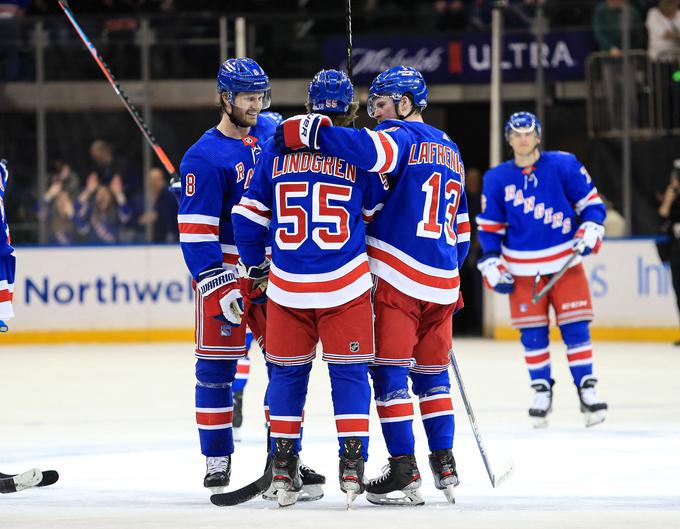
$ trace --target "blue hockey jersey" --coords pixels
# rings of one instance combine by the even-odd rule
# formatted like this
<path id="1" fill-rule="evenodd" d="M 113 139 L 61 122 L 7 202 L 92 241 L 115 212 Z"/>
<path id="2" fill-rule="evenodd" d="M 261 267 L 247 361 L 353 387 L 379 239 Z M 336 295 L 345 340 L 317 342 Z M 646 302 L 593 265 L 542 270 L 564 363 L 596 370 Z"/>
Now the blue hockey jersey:
<path id="1" fill-rule="evenodd" d="M 272 239 L 272 260 L 267 294 L 275 303 L 294 308 L 325 308 L 338 306 L 354 299 L 371 288 L 372 283 L 366 250 L 364 222 L 370 222 L 380 210 L 388 188 L 386 180 L 350 165 L 343 159 L 305 151 L 283 154 L 279 152 L 271 139 L 265 144 L 249 188 L 238 205 L 233 208 L 233 219 L 237 248 L 245 264 L 254 265 L 261 263 L 265 255 L 265 239 L 269 231 Z"/>
<path id="2" fill-rule="evenodd" d="M 367 229 L 367 243 L 371 272 L 383 279 L 405 294 L 421 300 L 442 304 L 455 303 L 459 296 L 459 270 L 469 250 L 470 238 L 470 226 L 465 191 L 464 166 L 457 146 L 444 131 L 420 122 L 386 120 L 377 126 L 375 130 L 364 129 L 358 130 L 333 127 L 322 127 L 319 132 L 320 150 L 326 154 L 342 157 L 361 168 L 387 175 L 390 186 L 390 196 L 385 202 L 380 215 Z"/>
<path id="3" fill-rule="evenodd" d="M 4 164 L 0 169 L 0 320 L 8 320 L 14 316 L 12 305 L 15 273 L 15 262 L 14 249 L 12 248 L 8 225 L 4 199 L 9 175 L 5 170 Z"/>
<path id="4" fill-rule="evenodd" d="M 9 175 L 5 170 L 0 168 L 0 258 L 13 253 L 13 249 L 10 244 L 11 242 L 9 229 L 5 207 L 5 194 Z"/>
<path id="5" fill-rule="evenodd" d="M 487 171 L 483 180 L 481 212 L 476 219 L 480 242 L 484 254 L 502 255 L 511 274 L 531 277 L 537 273 L 548 274 L 558 271 L 571 256 L 573 249 L 573 236 L 581 222 L 588 221 L 603 224 L 606 214 L 605 207 L 586 169 L 572 154 L 555 151 L 541 152 L 540 157 L 533 166 L 525 168 L 518 167 L 513 160 L 507 161 Z M 574 266 L 580 262 L 580 258 L 574 261 Z"/>
<path id="6" fill-rule="evenodd" d="M 181 247 L 185 261 L 194 279 L 204 272 L 229 265 L 235 265 L 239 256 L 235 245 L 231 217 L 231 208 L 239 202 L 253 175 L 255 166 L 261 151 L 261 143 L 273 135 L 276 124 L 269 118 L 259 116 L 257 126 L 251 128 L 249 135 L 242 139 L 229 138 L 215 128 L 208 130 L 186 153 L 180 165 L 182 192 L 179 205 L 178 220 Z"/>

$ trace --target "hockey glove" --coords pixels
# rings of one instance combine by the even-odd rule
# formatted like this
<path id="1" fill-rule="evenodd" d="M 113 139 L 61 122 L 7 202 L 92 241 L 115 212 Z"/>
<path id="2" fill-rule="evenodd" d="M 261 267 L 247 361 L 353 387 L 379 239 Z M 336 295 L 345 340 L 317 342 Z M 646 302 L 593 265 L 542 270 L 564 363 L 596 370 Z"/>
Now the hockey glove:
<path id="1" fill-rule="evenodd" d="M 239 277 L 238 281 L 242 296 L 254 304 L 264 304 L 267 300 L 266 289 L 268 285 L 268 278 L 270 267 L 270 260 L 266 258 L 260 265 L 247 267 L 239 258 L 237 265 L 237 269 Z"/>
<path id="2" fill-rule="evenodd" d="M 586 221 L 580 225 L 574 236 L 574 250 L 586 256 L 592 253 L 596 254 L 599 251 L 605 232 L 604 226 L 591 221 Z"/>
<path id="3" fill-rule="evenodd" d="M 235 276 L 233 272 L 225 270 L 212 272 L 212 275 L 209 271 L 197 284 L 197 292 L 200 297 L 203 312 L 208 316 L 224 321 L 225 320 L 235 326 L 241 325 L 244 308 L 243 299 Z"/>
<path id="4" fill-rule="evenodd" d="M 180 178 L 176 175 L 171 178 L 168 188 L 173 195 L 176 199 L 179 204 L 183 193 L 182 186 Z"/>
<path id="5" fill-rule="evenodd" d="M 313 150 L 319 150 L 318 137 L 318 131 L 321 126 L 332 126 L 332 122 L 329 117 L 319 114 L 308 114 L 306 115 L 297 115 L 286 120 L 277 126 L 274 136 L 274 140 L 277 147 L 281 152 L 289 152 L 307 147 Z"/>
<path id="6" fill-rule="evenodd" d="M 502 294 L 508 294 L 512 292 L 514 288 L 514 279 L 498 256 L 492 254 L 481 258 L 477 265 L 478 270 L 482 273 L 484 283 L 487 287 L 496 291 Z"/>

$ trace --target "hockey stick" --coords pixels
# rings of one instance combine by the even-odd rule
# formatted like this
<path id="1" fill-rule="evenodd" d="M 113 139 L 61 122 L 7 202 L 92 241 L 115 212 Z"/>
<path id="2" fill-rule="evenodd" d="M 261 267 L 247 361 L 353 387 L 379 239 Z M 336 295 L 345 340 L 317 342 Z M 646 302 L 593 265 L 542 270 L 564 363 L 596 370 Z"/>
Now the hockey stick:
<path id="1" fill-rule="evenodd" d="M 43 478 L 42 472 L 38 469 L 32 469 L 23 473 L 15 475 L 7 475 L 3 474 L 4 478 L 0 478 L 0 493 L 4 494 L 8 493 L 12 493 L 36 486 L 40 483 Z"/>
<path id="2" fill-rule="evenodd" d="M 166 170 L 170 174 L 173 179 L 177 177 L 175 168 L 168 157 L 146 125 L 138 111 L 129 100 L 127 95 L 124 91 L 103 59 L 98 53 L 96 49 L 76 20 L 73 13 L 70 8 L 67 0 L 58 0 L 59 4 L 80 38 L 116 93 L 122 101 L 127 110 L 142 133 L 156 154 Z"/>
<path id="3" fill-rule="evenodd" d="M 35 486 L 39 487 L 43 487 L 51 485 L 55 483 L 59 480 L 59 473 L 55 470 L 46 470 L 42 472 L 42 478 L 39 483 Z M 19 474 L 5 474 L 0 472 L 0 479 L 14 478 Z"/>
<path id="4" fill-rule="evenodd" d="M 213 504 L 217 506 L 234 506 L 246 502 L 259 496 L 265 492 L 271 484 L 272 480 L 272 464 L 273 460 L 270 457 L 263 474 L 255 481 L 237 490 L 228 492 L 211 495 L 210 499 Z"/>
<path id="5" fill-rule="evenodd" d="M 352 39 L 352 19 L 351 4 L 351 0 L 346 0 L 346 21 L 347 53 L 347 72 L 349 80 L 352 82 L 352 46 L 353 48 Z"/>
<path id="6" fill-rule="evenodd" d="M 514 470 L 514 464 L 510 461 L 505 464 L 502 472 L 498 475 L 494 474 L 485 448 L 482 441 L 481 434 L 477 425 L 473 410 L 467 397 L 462 378 L 453 350 L 450 350 L 449 355 L 454 374 L 474 435 L 484 464 L 491 483 L 494 488 L 499 486 L 510 477 Z"/>
<path id="7" fill-rule="evenodd" d="M 559 271 L 555 273 L 541 290 L 537 292 L 537 288 L 541 278 L 540 272 L 537 272 L 534 281 L 532 292 L 532 303 L 535 304 L 543 297 L 547 294 L 547 293 L 566 272 L 577 257 L 581 256 L 585 243 L 581 240 L 576 246 L 572 254 Z"/>

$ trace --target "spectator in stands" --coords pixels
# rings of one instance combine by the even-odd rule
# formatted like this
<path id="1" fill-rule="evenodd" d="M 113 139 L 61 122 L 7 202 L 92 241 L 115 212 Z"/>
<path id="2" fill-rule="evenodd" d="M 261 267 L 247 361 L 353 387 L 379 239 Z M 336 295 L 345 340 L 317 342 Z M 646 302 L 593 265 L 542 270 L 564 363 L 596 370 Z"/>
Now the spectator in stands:
<path id="1" fill-rule="evenodd" d="M 79 236 L 76 224 L 75 208 L 72 199 L 66 191 L 60 190 L 51 202 L 47 218 L 48 232 L 48 243 L 63 246 L 70 246 L 79 243 Z"/>
<path id="2" fill-rule="evenodd" d="M 122 177 L 122 169 L 117 161 L 114 160 L 112 146 L 107 142 L 98 138 L 91 145 L 89 150 L 91 158 L 94 164 L 93 171 L 97 173 L 99 183 L 107 186 L 114 176 Z"/>
<path id="3" fill-rule="evenodd" d="M 605 128 L 612 130 L 620 130 L 622 126 L 622 106 L 621 87 L 623 82 L 622 67 L 622 33 L 621 29 L 622 15 L 624 5 L 628 5 L 629 21 L 630 49 L 641 49 L 644 44 L 644 29 L 640 14 L 636 8 L 626 0 L 605 0 L 596 5 L 593 15 L 592 27 L 600 51 L 608 52 L 609 58 L 601 62 L 602 73 L 608 114 L 608 124 Z M 633 74 L 627 82 L 631 83 L 631 98 L 629 104 L 631 111 L 631 122 L 635 128 L 637 121 L 637 100 Z"/>
<path id="4" fill-rule="evenodd" d="M 91 172 L 97 173 L 98 179 L 100 184 L 108 186 L 116 175 L 122 179 L 124 190 L 127 194 L 131 195 L 140 190 L 141 186 L 141 175 L 128 168 L 126 160 L 122 157 L 116 157 L 111 144 L 105 140 L 97 139 L 90 145 L 90 156 L 93 162 Z"/>
<path id="5" fill-rule="evenodd" d="M 177 218 L 178 208 L 177 200 L 168 189 L 168 183 L 162 170 L 158 168 L 152 168 L 148 174 L 147 181 L 150 209 L 144 208 L 144 195 L 138 195 L 135 210 L 144 212 L 137 219 L 137 226 L 143 232 L 147 225 L 152 224 L 152 243 L 170 243 L 179 241 Z M 142 241 L 144 235 L 142 232 Z"/>
<path id="6" fill-rule="evenodd" d="M 651 8 L 648 12 L 646 20 L 646 27 L 649 35 L 648 48 L 648 56 L 654 63 L 654 75 L 657 82 L 658 94 L 661 111 L 661 121 L 660 125 L 664 128 L 677 128 L 680 123 L 680 83 L 674 82 L 673 77 L 674 72 L 680 69 L 680 19 L 679 0 L 660 0 L 657 7 Z"/>
<path id="7" fill-rule="evenodd" d="M 670 263 L 672 282 L 676 297 L 676 302 L 680 314 L 680 158 L 674 161 L 674 166 L 671 176 L 670 181 L 664 193 L 658 212 L 661 222 L 661 227 L 662 231 L 668 238 L 667 242 L 659 245 L 659 254 L 662 261 Z M 675 342 L 675 345 L 680 345 L 680 340 Z"/>
<path id="8" fill-rule="evenodd" d="M 100 184 L 96 173 L 91 173 L 88 177 L 85 188 L 79 196 L 77 208 L 78 223 L 88 243 L 113 244 L 120 242 L 121 229 L 131 220 L 131 212 L 123 188 L 122 179 L 119 175 L 115 175 L 108 186 Z"/>
<path id="9" fill-rule="evenodd" d="M 644 45 L 644 31 L 641 17 L 637 8 L 626 0 L 603 0 L 596 7 L 593 14 L 592 26 L 599 50 L 608 52 L 611 57 L 620 59 L 622 46 L 621 19 L 623 6 L 627 4 L 629 9 L 630 33 L 631 49 L 641 49 Z"/>
<path id="10" fill-rule="evenodd" d="M 679 0 L 660 0 L 658 6 L 650 9 L 647 14 L 646 25 L 649 39 L 648 44 L 648 54 L 651 60 L 656 61 L 659 59 L 659 55 L 665 52 L 675 52 L 675 57 L 669 54 L 665 57 L 661 57 L 662 60 L 673 60 L 677 61 L 680 56 L 680 11 L 678 8 Z"/>
<path id="11" fill-rule="evenodd" d="M 71 167 L 70 163 L 58 159 L 52 162 L 52 172 L 50 180 L 51 184 L 60 183 L 60 190 L 62 189 L 67 192 L 71 199 L 75 200 L 80 191 L 80 179 L 77 173 Z"/>
<path id="12" fill-rule="evenodd" d="M 78 185 L 79 179 L 76 173 L 72 171 L 70 165 L 59 160 L 53 163 L 56 171 L 52 174 L 50 186 L 43 196 L 38 208 L 38 217 L 47 224 L 48 244 L 71 245 L 78 243 L 78 233 L 76 222 L 75 207 L 73 201 L 78 191 Z"/>

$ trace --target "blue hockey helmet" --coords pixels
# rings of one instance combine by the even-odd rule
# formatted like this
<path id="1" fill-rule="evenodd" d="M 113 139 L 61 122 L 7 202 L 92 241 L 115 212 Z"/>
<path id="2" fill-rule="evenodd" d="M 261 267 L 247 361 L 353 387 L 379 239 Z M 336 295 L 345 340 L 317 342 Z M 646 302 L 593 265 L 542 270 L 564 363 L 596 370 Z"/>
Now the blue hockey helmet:
<path id="1" fill-rule="evenodd" d="M 231 58 L 222 63 L 219 69 L 217 79 L 217 89 L 218 93 L 227 92 L 229 103 L 233 104 L 235 95 L 241 92 L 263 92 L 264 96 L 262 109 L 266 109 L 270 106 L 271 96 L 269 80 L 263 69 L 259 65 L 256 61 L 250 58 Z"/>
<path id="2" fill-rule="evenodd" d="M 313 112 L 323 112 L 344 114 L 348 112 L 354 93 L 353 85 L 345 72 L 331 69 L 319 71 L 314 77 L 310 83 L 308 90 L 308 101 Z"/>
<path id="3" fill-rule="evenodd" d="M 505 137 L 506 141 L 509 141 L 509 136 L 512 131 L 523 133 L 535 131 L 539 139 L 541 135 L 541 126 L 539 121 L 535 115 L 529 112 L 521 111 L 522 112 L 517 112 L 511 115 L 505 125 Z"/>
<path id="4" fill-rule="evenodd" d="M 369 89 L 368 110 L 369 116 L 373 117 L 375 110 L 375 101 L 378 97 L 385 96 L 389 96 L 396 104 L 404 94 L 412 94 L 414 106 L 424 110 L 427 106 L 427 100 L 428 90 L 424 79 L 421 73 L 413 67 L 405 66 L 395 66 L 379 74 L 373 81 Z"/>

